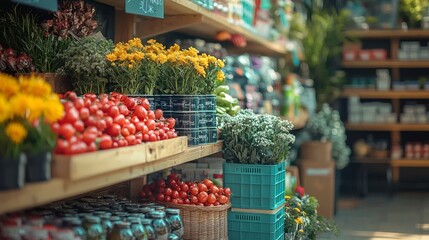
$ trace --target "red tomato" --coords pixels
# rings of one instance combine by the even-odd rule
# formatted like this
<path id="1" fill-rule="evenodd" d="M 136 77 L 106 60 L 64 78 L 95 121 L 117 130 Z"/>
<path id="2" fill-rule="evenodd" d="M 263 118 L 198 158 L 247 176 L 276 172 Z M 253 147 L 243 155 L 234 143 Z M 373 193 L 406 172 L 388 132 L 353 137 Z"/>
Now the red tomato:
<path id="1" fill-rule="evenodd" d="M 129 145 L 135 145 L 136 143 L 136 139 L 135 135 L 130 135 L 126 137 L 126 139 Z"/>
<path id="2" fill-rule="evenodd" d="M 68 99 L 73 100 L 77 99 L 77 95 L 76 92 L 72 91 L 69 91 L 65 94 Z"/>
<path id="3" fill-rule="evenodd" d="M 130 123 L 128 125 L 127 123 L 125 127 L 129 130 L 130 134 L 135 134 L 136 130 L 136 126 L 135 128 L 134 124 Z"/>
<path id="4" fill-rule="evenodd" d="M 64 123 L 66 124 L 61 125 L 59 131 L 60 135 L 64 138 L 66 139 L 70 139 L 75 133 L 75 129 L 73 128 L 72 124 L 68 123 Z"/>
<path id="5" fill-rule="evenodd" d="M 128 116 L 130 112 L 126 105 L 119 105 L 119 112 L 125 116 Z"/>
<path id="6" fill-rule="evenodd" d="M 188 197 L 188 196 L 187 192 L 182 191 L 178 194 L 180 194 L 180 198 L 185 199 L 189 198 Z"/>
<path id="7" fill-rule="evenodd" d="M 146 122 L 146 126 L 148 127 L 148 130 L 155 130 L 155 121 L 151 119 Z"/>
<path id="8" fill-rule="evenodd" d="M 219 203 L 222 204 L 222 205 L 227 203 L 228 202 L 228 198 L 226 196 L 222 195 L 221 194 L 218 198 Z"/>
<path id="9" fill-rule="evenodd" d="M 83 140 L 86 144 L 90 145 L 88 144 L 94 143 L 97 137 L 97 134 L 87 131 L 85 131 L 83 135 L 82 141 Z"/>
<path id="10" fill-rule="evenodd" d="M 160 109 L 156 109 L 155 112 L 155 117 L 157 120 L 161 120 L 159 119 L 163 118 L 163 111 Z"/>
<path id="11" fill-rule="evenodd" d="M 167 202 L 171 202 L 172 198 L 171 200 L 171 196 L 165 196 L 165 201 Z"/>
<path id="12" fill-rule="evenodd" d="M 65 152 L 65 148 L 66 150 L 69 146 L 69 142 L 67 140 L 61 139 L 57 139 L 56 145 L 55 152 L 61 154 Z"/>
<path id="13" fill-rule="evenodd" d="M 207 192 L 208 190 L 207 186 L 203 183 L 198 183 L 198 186 L 199 192 Z"/>
<path id="14" fill-rule="evenodd" d="M 151 110 L 149 110 L 148 113 L 148 119 L 150 119 L 154 120 L 155 118 L 155 113 Z"/>
<path id="15" fill-rule="evenodd" d="M 118 142 L 116 141 L 114 141 L 112 145 L 112 148 L 118 148 L 119 146 Z"/>
<path id="16" fill-rule="evenodd" d="M 134 116 L 136 116 L 141 120 L 143 120 L 147 118 L 147 110 L 141 105 L 139 105 L 135 107 L 134 112 Z"/>
<path id="17" fill-rule="evenodd" d="M 218 193 L 219 192 L 219 188 L 217 186 L 213 185 L 210 187 L 210 192 L 214 194 Z"/>
<path id="18" fill-rule="evenodd" d="M 152 133 L 152 134 L 149 135 L 149 141 L 152 142 L 157 141 L 158 140 L 156 135 Z"/>
<path id="19" fill-rule="evenodd" d="M 137 116 L 133 116 L 132 118 L 131 116 L 130 122 L 134 124 L 135 125 L 140 122 L 139 118 Z"/>
<path id="20" fill-rule="evenodd" d="M 76 108 L 72 108 L 68 110 L 65 113 L 65 115 L 63 119 L 65 123 L 70 123 L 72 124 L 79 119 L 79 113 L 77 109 Z"/>
<path id="21" fill-rule="evenodd" d="M 119 124 L 121 126 L 125 124 L 125 119 L 124 115 L 120 114 L 115 117 L 114 118 L 113 122 Z"/>
<path id="22" fill-rule="evenodd" d="M 224 187 L 223 192 L 226 196 L 230 196 L 231 195 L 231 191 L 230 188 L 225 188 Z"/>
<path id="23" fill-rule="evenodd" d="M 143 140 L 141 141 L 146 142 L 147 142 L 151 139 L 150 138 L 149 134 L 143 134 Z"/>
<path id="24" fill-rule="evenodd" d="M 173 199 L 172 197 L 171 202 L 171 203 L 176 204 L 178 204 L 178 199 Z"/>
<path id="25" fill-rule="evenodd" d="M 173 191 L 172 190 L 171 188 L 165 188 L 164 191 L 165 196 L 171 196 Z"/>
<path id="26" fill-rule="evenodd" d="M 91 142 L 93 143 L 87 144 L 87 152 L 93 152 L 97 150 L 97 148 L 95 142 Z"/>
<path id="27" fill-rule="evenodd" d="M 208 179 L 204 179 L 203 183 L 208 187 L 206 188 L 211 188 L 212 185 L 213 187 L 213 182 L 212 181 Z"/>
<path id="28" fill-rule="evenodd" d="M 185 199 L 184 202 L 184 204 L 189 204 L 187 205 L 191 204 L 191 201 L 189 199 Z"/>
<path id="29" fill-rule="evenodd" d="M 121 131 L 122 136 L 126 137 L 130 135 L 130 133 L 128 129 L 126 128 L 122 128 Z"/>
<path id="30" fill-rule="evenodd" d="M 198 187 L 191 187 L 190 190 L 191 195 L 195 196 L 198 195 L 199 191 Z"/>
<path id="31" fill-rule="evenodd" d="M 106 123 L 107 128 L 110 128 L 112 126 L 113 122 L 113 118 L 109 116 L 105 116 L 104 119 L 104 120 Z"/>
<path id="32" fill-rule="evenodd" d="M 170 131 L 169 131 L 165 134 L 167 134 L 169 140 L 170 139 L 175 137 L 175 133 Z"/>
<path id="33" fill-rule="evenodd" d="M 119 115 L 119 108 L 115 105 L 116 106 L 111 106 L 108 113 L 110 117 L 111 116 L 113 118 L 114 118 Z"/>
<path id="34" fill-rule="evenodd" d="M 223 194 L 223 188 L 222 187 L 218 187 L 219 191 L 218 192 L 219 194 Z"/>
<path id="35" fill-rule="evenodd" d="M 141 133 L 145 134 L 144 129 L 146 126 L 146 131 L 148 131 L 146 125 L 142 122 L 136 122 L 138 123 L 134 123 L 135 127 L 137 132 L 143 132 Z"/>
<path id="36" fill-rule="evenodd" d="M 74 103 L 75 108 L 78 110 L 79 110 L 84 107 L 84 100 L 81 98 L 76 98 L 73 103 Z"/>
<path id="37" fill-rule="evenodd" d="M 165 198 L 164 194 L 160 193 L 158 193 L 156 197 L 156 200 L 160 202 L 162 202 L 166 199 Z"/>
<path id="38" fill-rule="evenodd" d="M 198 197 L 199 202 L 202 203 L 206 203 L 208 199 L 208 195 L 207 192 L 200 192 L 197 197 Z"/>
<path id="39" fill-rule="evenodd" d="M 112 138 L 108 135 L 102 135 L 100 139 L 100 149 L 108 149 L 112 148 L 112 144 L 113 144 Z"/>
<path id="40" fill-rule="evenodd" d="M 169 181 L 171 179 L 176 181 L 177 183 L 179 180 L 179 179 L 177 175 L 178 174 L 172 173 L 168 175 L 167 178 Z"/>
<path id="41" fill-rule="evenodd" d="M 165 180 L 163 179 L 158 179 L 156 182 L 156 186 L 160 188 L 165 188 L 166 184 Z"/>
<path id="42" fill-rule="evenodd" d="M 94 126 L 88 126 L 85 130 L 85 132 L 93 133 L 97 135 L 99 133 L 98 129 Z"/>
<path id="43" fill-rule="evenodd" d="M 203 205 L 205 206 L 212 207 L 215 205 L 213 204 L 211 204 L 207 202 Z"/>
<path id="44" fill-rule="evenodd" d="M 59 134 L 60 124 L 56 122 L 57 123 L 53 123 L 51 126 L 51 129 L 54 133 Z"/>
<path id="45" fill-rule="evenodd" d="M 91 99 L 85 98 L 84 101 L 84 105 L 87 109 L 88 108 L 92 105 L 92 103 Z"/>
<path id="46" fill-rule="evenodd" d="M 102 118 L 104 116 L 104 112 L 103 111 L 99 109 L 99 110 L 96 111 L 95 116 L 99 118 Z"/>
<path id="47" fill-rule="evenodd" d="M 78 154 L 83 153 L 87 151 L 87 145 L 83 142 L 74 142 L 76 143 L 72 143 L 69 148 L 66 149 L 65 154 L 71 155 L 72 154 Z"/>
<path id="48" fill-rule="evenodd" d="M 110 135 L 114 137 L 115 137 L 119 136 L 121 132 L 121 128 L 119 124 L 113 123 L 111 127 L 110 127 L 108 131 L 109 135 Z"/>
<path id="49" fill-rule="evenodd" d="M 217 200 L 214 204 L 214 206 L 219 206 L 220 204 Z"/>
<path id="50" fill-rule="evenodd" d="M 135 108 L 136 104 L 135 100 L 132 98 L 127 97 L 124 101 L 124 102 L 128 109 L 134 110 L 133 109 Z"/>
<path id="51" fill-rule="evenodd" d="M 83 109 L 82 107 L 79 111 L 79 115 L 81 120 L 86 120 L 90 115 L 89 109 L 85 107 Z"/>
<path id="52" fill-rule="evenodd" d="M 103 131 L 107 128 L 107 125 L 105 120 L 103 119 L 101 119 L 97 121 L 97 129 L 102 132 Z"/>
<path id="53" fill-rule="evenodd" d="M 183 204 L 184 203 L 183 199 L 177 199 L 177 204 Z"/>
<path id="54" fill-rule="evenodd" d="M 168 129 L 169 127 L 170 129 L 174 128 L 174 127 L 176 123 L 176 119 L 174 118 L 168 118 L 167 121 L 168 125 Z"/>
<path id="55" fill-rule="evenodd" d="M 138 145 L 142 144 L 142 140 L 140 139 L 136 139 L 136 140 L 135 144 Z"/>
<path id="56" fill-rule="evenodd" d="M 174 190 L 172 193 L 171 197 L 174 199 L 178 199 L 179 197 L 180 196 L 178 191 Z"/>
<path id="57" fill-rule="evenodd" d="M 143 98 L 141 102 L 141 104 L 147 111 L 150 110 L 150 104 L 148 100 L 149 99 Z"/>
<path id="58" fill-rule="evenodd" d="M 198 197 L 196 196 L 191 196 L 190 200 L 192 204 L 193 203 L 196 204 L 200 201 L 198 201 Z"/>
<path id="59" fill-rule="evenodd" d="M 140 132 L 139 132 L 135 134 L 136 140 L 140 140 L 140 144 L 143 139 L 143 134 Z"/>
<path id="60" fill-rule="evenodd" d="M 146 199 L 147 195 L 144 191 L 140 191 L 139 194 L 140 198 L 145 199 Z"/>
<path id="61" fill-rule="evenodd" d="M 208 196 L 207 202 L 211 204 L 214 204 L 216 201 L 217 200 L 215 195 L 212 193 L 211 192 Z"/>
<path id="62" fill-rule="evenodd" d="M 188 192 L 189 190 L 189 186 L 185 183 L 181 183 L 180 186 L 181 190 L 185 192 Z"/>

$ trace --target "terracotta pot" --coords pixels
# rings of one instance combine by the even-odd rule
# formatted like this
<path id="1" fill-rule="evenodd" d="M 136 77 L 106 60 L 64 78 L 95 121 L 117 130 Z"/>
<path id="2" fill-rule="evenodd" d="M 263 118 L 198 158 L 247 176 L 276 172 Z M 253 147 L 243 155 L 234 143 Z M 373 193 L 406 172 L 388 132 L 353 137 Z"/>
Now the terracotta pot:
<path id="1" fill-rule="evenodd" d="M 68 91 L 73 90 L 73 87 L 71 82 L 67 76 L 55 74 L 56 73 L 26 73 L 24 74 L 17 74 L 17 76 L 29 76 L 32 74 L 42 77 L 46 80 L 45 81 L 51 85 L 52 89 L 55 93 L 64 93 Z"/>
<path id="2" fill-rule="evenodd" d="M 332 143 L 328 141 L 323 142 L 321 141 L 307 141 L 302 144 L 301 147 L 300 153 L 300 157 L 302 161 L 311 161 L 324 162 L 328 162 L 332 161 Z"/>

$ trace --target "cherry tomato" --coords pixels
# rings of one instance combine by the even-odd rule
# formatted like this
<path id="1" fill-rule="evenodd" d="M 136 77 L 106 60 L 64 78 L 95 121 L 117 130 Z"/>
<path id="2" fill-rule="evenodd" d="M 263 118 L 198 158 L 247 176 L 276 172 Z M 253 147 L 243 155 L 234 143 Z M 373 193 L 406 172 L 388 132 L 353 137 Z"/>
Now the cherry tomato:
<path id="1" fill-rule="evenodd" d="M 227 203 L 228 202 L 228 198 L 226 196 L 222 195 L 221 194 L 218 198 L 219 203 L 222 204 L 222 205 Z"/>
<path id="2" fill-rule="evenodd" d="M 156 186 L 160 188 L 165 188 L 166 184 L 166 181 L 163 179 L 158 179 L 156 182 Z"/>
<path id="3" fill-rule="evenodd" d="M 171 196 L 173 191 L 172 190 L 171 188 L 165 188 L 164 191 L 165 196 Z"/>
<path id="4" fill-rule="evenodd" d="M 129 145 L 135 145 L 136 143 L 136 139 L 135 135 L 130 135 L 126 137 L 126 139 Z"/>
<path id="5" fill-rule="evenodd" d="M 149 141 L 152 142 L 159 140 L 158 139 L 156 135 L 152 133 L 152 134 L 149 135 Z"/>
<path id="6" fill-rule="evenodd" d="M 214 204 L 216 201 L 217 200 L 215 195 L 212 193 L 211 192 L 208 196 L 207 202 L 211 204 Z"/>
<path id="7" fill-rule="evenodd" d="M 84 101 L 84 105 L 87 109 L 88 108 L 92 105 L 92 100 L 87 98 L 85 98 Z"/>
<path id="8" fill-rule="evenodd" d="M 140 140 L 140 144 L 143 139 L 143 134 L 140 132 L 136 133 L 135 136 L 136 140 Z"/>
<path id="9" fill-rule="evenodd" d="M 162 202 L 166 199 L 165 198 L 164 194 L 160 193 L 158 193 L 156 197 L 156 200 L 160 202 Z"/>
<path id="10" fill-rule="evenodd" d="M 61 125 L 59 131 L 60 135 L 64 138 L 66 139 L 70 139 L 75 133 L 75 129 L 73 128 L 72 124 L 68 123 L 64 123 L 66 124 Z"/>
<path id="11" fill-rule="evenodd" d="M 135 107 L 134 112 L 134 116 L 136 116 L 141 120 L 143 120 L 147 118 L 147 110 L 141 105 L 139 105 Z"/>
<path id="12" fill-rule="evenodd" d="M 119 124 L 121 126 L 125 124 L 125 119 L 124 115 L 120 114 L 118 115 L 115 117 L 114 116 L 113 122 Z"/>
<path id="13" fill-rule="evenodd" d="M 110 127 L 108 131 L 109 135 L 110 135 L 114 137 L 115 137 L 119 136 L 121 132 L 121 128 L 119 124 L 113 123 L 111 127 Z"/>
<path id="14" fill-rule="evenodd" d="M 51 129 L 54 133 L 59 134 L 60 124 L 57 122 L 56 122 L 51 125 Z"/>
<path id="15" fill-rule="evenodd" d="M 185 192 L 188 192 L 189 190 L 189 186 L 185 183 L 181 183 L 180 186 L 181 190 Z"/>
<path id="16" fill-rule="evenodd" d="M 113 118 L 109 116 L 106 116 L 103 118 L 106 123 L 107 128 L 110 128 L 112 126 L 113 122 Z"/>
<path id="17" fill-rule="evenodd" d="M 163 111 L 160 109 L 156 109 L 155 112 L 155 117 L 157 120 L 161 120 L 159 119 L 163 118 Z"/>
<path id="18" fill-rule="evenodd" d="M 198 197 L 199 202 L 202 203 L 206 203 L 208 199 L 208 195 L 207 192 L 200 192 L 197 197 Z"/>
<path id="19" fill-rule="evenodd" d="M 100 139 L 100 149 L 108 149 L 112 148 L 112 144 L 113 144 L 112 138 L 108 135 L 102 135 Z"/>
<path id="20" fill-rule="evenodd" d="M 130 134 L 135 134 L 136 130 L 136 126 L 135 128 L 134 124 L 130 123 L 128 125 L 127 123 L 125 127 L 129 130 Z"/>
<path id="21" fill-rule="evenodd" d="M 124 102 L 128 109 L 134 110 L 133 109 L 135 108 L 136 104 L 135 100 L 132 98 L 127 97 L 124 101 Z"/>
<path id="22" fill-rule="evenodd" d="M 171 196 L 165 196 L 165 201 L 167 202 L 171 202 L 172 198 L 171 200 Z"/>
<path id="23" fill-rule="evenodd" d="M 81 98 L 76 98 L 73 102 L 76 109 L 79 110 L 84 107 L 84 100 Z"/>
<path id="24" fill-rule="evenodd" d="M 141 102 L 141 104 L 147 111 L 150 110 L 150 104 L 148 100 L 149 99 L 143 98 Z"/>
<path id="25" fill-rule="evenodd" d="M 179 194 L 180 198 L 185 199 L 189 198 L 188 197 L 188 196 L 187 192 L 182 191 L 179 193 L 180 195 Z"/>
<path id="26" fill-rule="evenodd" d="M 168 125 L 168 129 L 169 127 L 170 129 L 174 128 L 174 127 L 176 123 L 176 119 L 174 118 L 168 118 L 167 121 Z"/>
<path id="27" fill-rule="evenodd" d="M 177 199 L 177 204 L 183 204 L 184 203 L 183 199 L 179 199 L 181 198 Z"/>
<path id="28" fill-rule="evenodd" d="M 198 195 L 199 191 L 198 187 L 191 187 L 190 190 L 191 195 L 195 196 Z"/>
<path id="29" fill-rule="evenodd" d="M 95 142 L 91 142 L 90 144 L 87 144 L 87 152 L 93 152 L 97 150 L 97 148 Z"/>
<path id="30" fill-rule="evenodd" d="M 122 115 L 127 116 L 128 116 L 130 111 L 129 110 L 126 105 L 119 105 L 119 111 Z"/>
<path id="31" fill-rule="evenodd" d="M 106 121 L 103 119 L 101 119 L 97 121 L 97 129 L 100 131 L 104 131 L 107 127 Z"/>
<path id="32" fill-rule="evenodd" d="M 155 121 L 151 119 L 150 119 L 146 122 L 146 126 L 148 127 L 148 130 L 155 130 Z"/>
<path id="33" fill-rule="evenodd" d="M 210 187 L 210 192 L 214 194 L 218 193 L 219 192 L 219 188 L 217 186 L 213 185 Z"/>
<path id="34" fill-rule="evenodd" d="M 189 199 L 185 199 L 184 202 L 184 204 L 189 204 L 187 205 L 191 204 L 191 201 Z"/>
<path id="35" fill-rule="evenodd" d="M 128 129 L 126 128 L 122 128 L 121 131 L 122 136 L 126 137 L 130 135 L 130 133 Z"/>
<path id="36" fill-rule="evenodd" d="M 61 154 L 65 152 L 65 148 L 66 150 L 69 146 L 69 142 L 67 140 L 61 139 L 57 139 L 55 151 L 56 153 Z"/>
<path id="37" fill-rule="evenodd" d="M 212 185 L 213 187 L 213 182 L 212 181 L 208 179 L 204 179 L 203 183 L 208 187 L 206 188 L 211 188 Z"/>
<path id="38" fill-rule="evenodd" d="M 143 140 L 141 141 L 146 142 L 147 142 L 151 139 L 150 138 L 149 134 L 143 134 Z"/>
<path id="39" fill-rule="evenodd" d="M 119 115 L 119 108 L 116 106 L 111 106 L 109 110 L 108 115 L 112 117 L 113 118 L 114 118 Z"/>
<path id="40" fill-rule="evenodd" d="M 63 119 L 65 123 L 69 123 L 73 124 L 75 122 L 79 119 L 79 113 L 77 109 L 73 107 L 74 108 L 72 108 L 68 110 L 66 110 L 65 115 Z"/>
<path id="41" fill-rule="evenodd" d="M 199 192 L 207 192 L 208 190 L 207 186 L 203 183 L 198 183 L 198 186 Z"/>
<path id="42" fill-rule="evenodd" d="M 148 113 L 148 119 L 150 119 L 154 120 L 155 118 L 155 113 L 151 110 L 149 110 Z"/>
<path id="43" fill-rule="evenodd" d="M 140 122 L 139 118 L 136 116 L 132 116 L 130 120 L 130 122 L 134 124 L 135 125 Z"/>
<path id="44" fill-rule="evenodd" d="M 230 188 L 225 188 L 224 187 L 223 192 L 226 196 L 230 196 L 231 195 L 231 191 Z"/>
<path id="45" fill-rule="evenodd" d="M 198 201 L 198 197 L 196 196 L 192 196 L 191 198 L 191 202 L 195 204 L 196 204 L 200 201 Z"/>
<path id="46" fill-rule="evenodd" d="M 104 112 L 100 109 L 96 111 L 95 116 L 99 118 L 102 118 L 104 116 Z"/>
<path id="47" fill-rule="evenodd" d="M 144 134 L 148 132 L 147 126 L 142 122 L 136 122 L 138 123 L 134 123 L 136 131 L 138 132 L 142 132 Z M 146 127 L 146 132 L 144 132 L 144 130 Z"/>
<path id="48" fill-rule="evenodd" d="M 83 135 L 82 141 L 83 140 L 86 144 L 90 145 L 88 144 L 94 143 L 97 137 L 97 134 L 87 131 L 85 131 Z"/>
<path id="49" fill-rule="evenodd" d="M 179 197 L 180 196 L 178 191 L 174 190 L 172 193 L 171 197 L 174 199 L 178 199 Z"/>

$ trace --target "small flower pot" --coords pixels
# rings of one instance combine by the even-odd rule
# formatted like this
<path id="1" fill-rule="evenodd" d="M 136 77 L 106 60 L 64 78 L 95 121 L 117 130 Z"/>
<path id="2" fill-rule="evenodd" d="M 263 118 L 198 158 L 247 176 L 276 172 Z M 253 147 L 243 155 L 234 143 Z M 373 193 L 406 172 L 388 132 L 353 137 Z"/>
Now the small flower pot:
<path id="1" fill-rule="evenodd" d="M 0 159 L 0 190 L 7 190 L 21 188 L 23 187 L 25 180 L 25 167 L 27 160 L 26 154 L 21 153 L 18 159 L 6 158 L 8 159 Z"/>
<path id="2" fill-rule="evenodd" d="M 200 97 L 196 95 L 172 95 L 171 100 L 172 98 L 172 103 L 173 111 L 198 111 L 199 109 L 199 103 Z"/>
<path id="3" fill-rule="evenodd" d="M 37 182 L 46 181 L 50 179 L 51 179 L 51 172 L 52 154 L 49 152 L 43 152 L 38 154 L 32 155 L 28 155 L 28 161 L 26 165 L 26 182 Z"/>

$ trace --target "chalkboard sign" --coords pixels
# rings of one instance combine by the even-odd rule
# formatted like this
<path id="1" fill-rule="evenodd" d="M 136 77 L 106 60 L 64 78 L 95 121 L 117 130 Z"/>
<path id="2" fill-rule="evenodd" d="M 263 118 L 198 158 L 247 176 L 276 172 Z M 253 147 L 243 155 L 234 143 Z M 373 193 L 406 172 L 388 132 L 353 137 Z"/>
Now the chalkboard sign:
<path id="1" fill-rule="evenodd" d="M 38 8 L 54 12 L 58 10 L 58 5 L 57 0 L 12 0 L 15 2 L 27 5 Z"/>
<path id="2" fill-rule="evenodd" d="M 125 0 L 125 12 L 135 14 L 146 16 L 149 16 L 159 18 L 164 18 L 164 0 Z"/>

